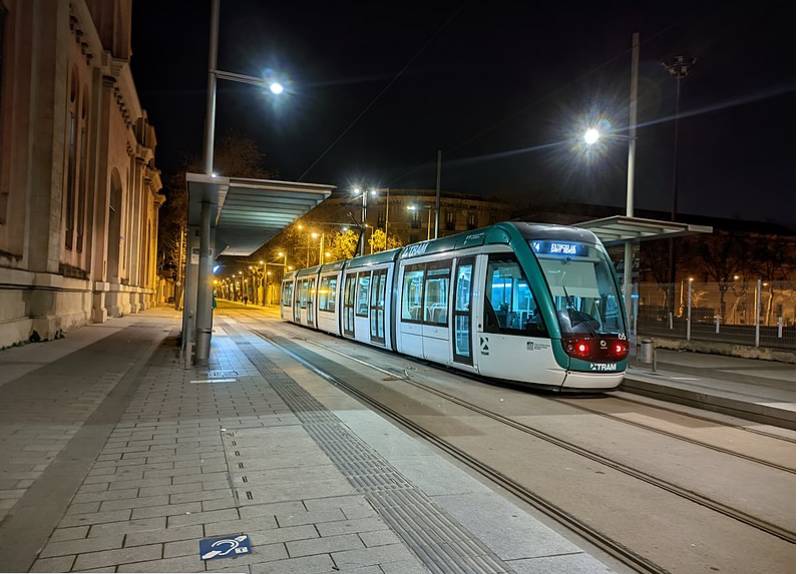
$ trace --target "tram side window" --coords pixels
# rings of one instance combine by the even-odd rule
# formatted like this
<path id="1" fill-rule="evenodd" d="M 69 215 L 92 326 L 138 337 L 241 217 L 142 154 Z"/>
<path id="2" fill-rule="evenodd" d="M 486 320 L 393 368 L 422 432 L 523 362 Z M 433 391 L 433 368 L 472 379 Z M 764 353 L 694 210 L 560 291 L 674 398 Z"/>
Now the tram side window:
<path id="1" fill-rule="evenodd" d="M 519 264 L 513 255 L 500 254 L 491 256 L 488 264 L 484 305 L 484 328 L 485 332 L 530 336 L 547 336 L 547 331 L 535 300 L 525 277 Z"/>
<path id="2" fill-rule="evenodd" d="M 321 278 L 318 294 L 319 304 L 319 310 L 329 312 L 333 312 L 335 309 L 335 305 L 337 285 L 337 277 L 333 277 Z"/>
<path id="3" fill-rule="evenodd" d="M 360 273 L 358 276 L 357 295 L 356 302 L 356 315 L 365 317 L 368 316 L 369 306 L 369 297 L 370 277 L 370 273 Z"/>
<path id="4" fill-rule="evenodd" d="M 299 294 L 298 293 L 299 307 L 305 309 L 307 305 L 308 295 L 308 281 L 304 280 L 300 283 Z"/>
<path id="5" fill-rule="evenodd" d="M 292 286 L 293 286 L 291 282 L 285 282 L 283 286 L 282 299 L 281 304 L 284 306 L 291 306 L 292 302 Z"/>
<path id="6" fill-rule="evenodd" d="M 450 264 L 446 266 L 434 267 L 429 267 L 425 278 L 424 315 L 424 322 L 432 324 L 446 326 L 448 323 L 447 314 L 450 271 Z"/>
<path id="7" fill-rule="evenodd" d="M 403 276 L 402 297 L 402 303 L 401 320 L 411 322 L 418 322 L 422 320 L 422 287 L 424 272 L 424 267 L 420 266 L 410 266 L 406 268 Z"/>

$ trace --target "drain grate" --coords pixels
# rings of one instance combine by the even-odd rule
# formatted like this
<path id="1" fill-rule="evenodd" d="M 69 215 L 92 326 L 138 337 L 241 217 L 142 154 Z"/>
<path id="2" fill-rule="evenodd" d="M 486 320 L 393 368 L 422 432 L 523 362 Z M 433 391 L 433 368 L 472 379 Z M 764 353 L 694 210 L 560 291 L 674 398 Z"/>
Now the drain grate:
<path id="1" fill-rule="evenodd" d="M 362 493 L 386 522 L 434 574 L 478 573 L 483 574 L 513 572 L 487 546 L 434 504 L 422 491 L 409 482 L 387 461 L 356 435 L 342 424 L 340 420 L 289 376 L 255 348 L 244 336 L 237 334 L 232 337 L 242 351 L 294 413 L 309 434 L 356 490 Z"/>

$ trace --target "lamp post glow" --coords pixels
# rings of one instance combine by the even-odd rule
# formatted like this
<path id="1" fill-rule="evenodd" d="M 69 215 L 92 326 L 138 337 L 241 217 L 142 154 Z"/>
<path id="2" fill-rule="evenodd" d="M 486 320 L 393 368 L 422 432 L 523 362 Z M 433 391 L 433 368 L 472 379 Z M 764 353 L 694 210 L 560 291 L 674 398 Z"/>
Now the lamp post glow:
<path id="1" fill-rule="evenodd" d="M 599 141 L 601 135 L 598 129 L 594 128 L 588 128 L 584 134 L 583 139 L 587 145 L 593 145 Z"/>
<path id="2" fill-rule="evenodd" d="M 283 85 L 281 83 L 277 82 L 272 82 L 269 87 L 270 90 L 273 94 L 278 95 L 282 93 L 283 93 L 284 89 Z"/>

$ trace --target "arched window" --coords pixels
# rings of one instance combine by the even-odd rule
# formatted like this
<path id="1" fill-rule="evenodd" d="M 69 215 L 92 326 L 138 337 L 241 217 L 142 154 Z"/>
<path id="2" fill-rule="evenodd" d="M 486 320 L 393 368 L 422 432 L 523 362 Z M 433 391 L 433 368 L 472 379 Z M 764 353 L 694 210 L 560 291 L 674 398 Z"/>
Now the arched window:
<path id="1" fill-rule="evenodd" d="M 77 125 L 78 71 L 74 66 L 71 72 L 67 120 L 67 166 L 64 199 L 65 207 L 63 211 L 65 220 L 65 248 L 72 251 L 73 245 L 75 221 L 75 185 L 77 141 Z"/>

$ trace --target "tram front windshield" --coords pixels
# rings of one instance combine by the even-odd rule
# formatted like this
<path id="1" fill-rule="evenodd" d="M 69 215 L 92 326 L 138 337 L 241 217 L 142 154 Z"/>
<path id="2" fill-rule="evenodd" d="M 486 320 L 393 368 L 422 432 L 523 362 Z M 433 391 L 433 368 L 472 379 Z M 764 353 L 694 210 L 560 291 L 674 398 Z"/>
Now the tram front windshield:
<path id="1" fill-rule="evenodd" d="M 531 240 L 530 245 L 542 268 L 555 306 L 563 334 L 582 334 L 597 335 L 626 333 L 613 271 L 609 258 L 603 250 L 591 244 L 568 242 Z"/>

